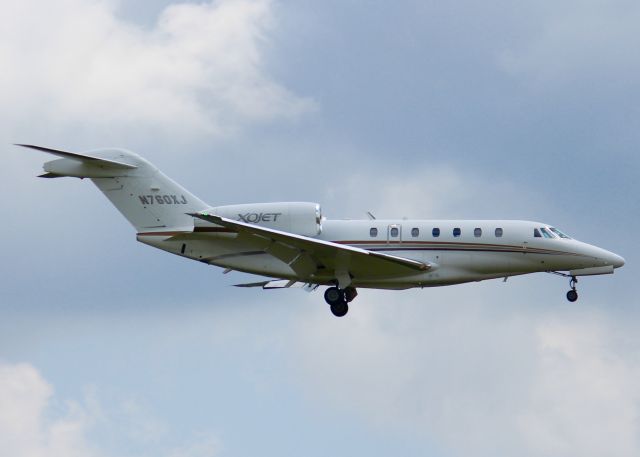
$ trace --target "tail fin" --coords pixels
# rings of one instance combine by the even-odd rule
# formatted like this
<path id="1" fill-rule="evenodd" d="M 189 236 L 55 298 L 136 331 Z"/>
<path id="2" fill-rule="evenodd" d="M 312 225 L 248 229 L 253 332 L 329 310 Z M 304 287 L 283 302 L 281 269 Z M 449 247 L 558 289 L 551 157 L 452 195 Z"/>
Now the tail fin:
<path id="1" fill-rule="evenodd" d="M 140 232 L 175 230 L 191 230 L 193 226 L 193 218 L 185 214 L 206 210 L 209 206 L 165 175 L 149 162 L 135 153 L 120 149 L 113 149 L 93 151 L 88 155 L 29 145 L 20 144 L 20 146 L 47 152 L 63 158 L 47 162 L 43 166 L 45 172 L 41 177 L 52 178 L 69 176 L 83 178 L 90 178 L 127 220 Z"/>

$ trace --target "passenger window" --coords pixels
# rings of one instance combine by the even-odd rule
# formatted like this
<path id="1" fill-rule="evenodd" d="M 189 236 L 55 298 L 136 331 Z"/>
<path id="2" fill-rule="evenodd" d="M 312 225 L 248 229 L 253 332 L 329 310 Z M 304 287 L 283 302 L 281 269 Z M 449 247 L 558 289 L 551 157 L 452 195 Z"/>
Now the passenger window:
<path id="1" fill-rule="evenodd" d="M 400 230 L 396 227 L 392 227 L 390 231 L 391 238 L 392 237 L 398 237 L 399 231 Z"/>
<path id="2" fill-rule="evenodd" d="M 460 237 L 461 233 L 461 229 L 457 227 L 453 229 L 453 236 L 456 237 Z"/>
<path id="3" fill-rule="evenodd" d="M 498 237 L 502 237 L 503 235 L 503 229 L 501 228 L 496 228 L 495 231 L 495 236 Z"/>
<path id="4" fill-rule="evenodd" d="M 377 237 L 378 233 L 378 229 L 374 227 L 373 227 L 371 228 L 370 229 L 370 237 Z"/>
<path id="5" fill-rule="evenodd" d="M 411 233 L 412 237 L 418 237 L 419 235 L 419 229 L 417 228 L 412 228 Z"/>
<path id="6" fill-rule="evenodd" d="M 477 237 L 481 237 L 482 235 L 482 229 L 480 228 L 475 228 L 474 231 L 474 236 Z"/>
<path id="7" fill-rule="evenodd" d="M 438 228 L 433 228 L 432 231 L 432 236 L 435 237 L 439 237 L 440 235 L 440 229 Z"/>
<path id="8" fill-rule="evenodd" d="M 540 231 L 536 228 L 534 228 L 534 237 L 539 238 L 541 237 Z"/>

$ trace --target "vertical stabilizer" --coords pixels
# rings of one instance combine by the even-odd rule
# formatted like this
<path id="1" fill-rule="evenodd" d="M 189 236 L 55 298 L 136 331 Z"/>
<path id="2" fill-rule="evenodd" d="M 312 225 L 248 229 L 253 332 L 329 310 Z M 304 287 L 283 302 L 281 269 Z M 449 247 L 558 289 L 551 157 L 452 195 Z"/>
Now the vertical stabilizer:
<path id="1" fill-rule="evenodd" d="M 209 206 L 164 174 L 149 162 L 135 153 L 120 149 L 109 149 L 92 151 L 88 154 L 75 153 L 29 145 L 19 145 L 63 157 L 44 164 L 45 177 L 62 177 L 67 176 L 91 179 L 94 183 L 129 222 L 140 232 L 189 230 L 193 229 L 193 218 L 185 214 L 205 210 Z"/>

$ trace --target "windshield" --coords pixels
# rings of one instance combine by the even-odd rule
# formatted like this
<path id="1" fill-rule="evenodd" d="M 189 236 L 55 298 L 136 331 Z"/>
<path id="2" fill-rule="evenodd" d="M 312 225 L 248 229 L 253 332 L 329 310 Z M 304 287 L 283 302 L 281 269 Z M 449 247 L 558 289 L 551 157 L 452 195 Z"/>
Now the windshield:
<path id="1" fill-rule="evenodd" d="M 557 229 L 553 227 L 549 227 L 549 231 L 550 230 L 561 238 L 566 239 L 571 239 L 570 237 L 558 229 Z"/>

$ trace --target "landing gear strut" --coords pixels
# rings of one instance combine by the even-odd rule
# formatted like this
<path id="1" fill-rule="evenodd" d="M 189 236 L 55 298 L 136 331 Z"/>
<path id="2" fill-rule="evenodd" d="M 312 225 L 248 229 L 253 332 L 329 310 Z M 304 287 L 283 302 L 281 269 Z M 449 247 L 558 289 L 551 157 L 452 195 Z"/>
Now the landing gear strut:
<path id="1" fill-rule="evenodd" d="M 348 287 L 345 289 L 340 289 L 337 287 L 329 287 L 324 294 L 325 301 L 330 305 L 330 309 L 333 315 L 337 317 L 342 317 L 346 315 L 349 309 L 348 302 L 351 302 L 357 295 L 356 289 L 352 287 Z"/>
<path id="2" fill-rule="evenodd" d="M 576 285 L 578 281 L 576 277 L 575 276 L 571 276 L 570 283 L 571 290 L 568 291 L 566 295 L 568 301 L 573 302 L 575 302 L 578 298 L 578 294 L 576 289 Z"/>

